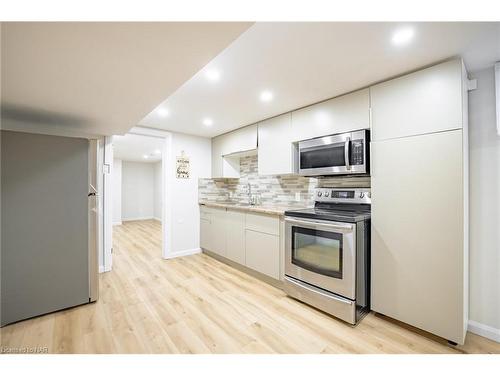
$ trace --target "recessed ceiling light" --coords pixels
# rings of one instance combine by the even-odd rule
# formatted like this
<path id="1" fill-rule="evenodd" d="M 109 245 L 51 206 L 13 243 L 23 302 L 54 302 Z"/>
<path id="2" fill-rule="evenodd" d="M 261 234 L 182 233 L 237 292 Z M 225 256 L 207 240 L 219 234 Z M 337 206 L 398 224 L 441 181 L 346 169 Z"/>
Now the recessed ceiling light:
<path id="1" fill-rule="evenodd" d="M 153 152 L 158 155 L 161 154 L 161 150 L 159 149 L 157 149 Z"/>
<path id="2" fill-rule="evenodd" d="M 210 69 L 206 71 L 205 75 L 208 80 L 212 82 L 215 82 L 219 80 L 220 78 L 220 72 L 214 69 Z"/>
<path id="3" fill-rule="evenodd" d="M 169 111 L 165 108 L 159 108 L 157 112 L 160 117 L 167 117 L 169 115 Z"/>
<path id="4" fill-rule="evenodd" d="M 149 157 L 149 155 L 143 155 L 144 160 L 145 159 L 148 159 Z"/>
<path id="5" fill-rule="evenodd" d="M 260 96 L 260 100 L 264 102 L 268 102 L 272 100 L 273 100 L 274 96 L 272 92 L 268 90 L 265 90 L 261 92 Z"/>
<path id="6" fill-rule="evenodd" d="M 206 118 L 202 120 L 203 125 L 204 125 L 208 127 L 212 126 L 213 124 L 213 120 L 209 118 Z"/>
<path id="7" fill-rule="evenodd" d="M 395 45 L 400 46 L 404 45 L 408 43 L 412 40 L 414 35 L 414 31 L 413 28 L 408 27 L 397 30 L 393 35 L 392 38 L 392 43 Z"/>

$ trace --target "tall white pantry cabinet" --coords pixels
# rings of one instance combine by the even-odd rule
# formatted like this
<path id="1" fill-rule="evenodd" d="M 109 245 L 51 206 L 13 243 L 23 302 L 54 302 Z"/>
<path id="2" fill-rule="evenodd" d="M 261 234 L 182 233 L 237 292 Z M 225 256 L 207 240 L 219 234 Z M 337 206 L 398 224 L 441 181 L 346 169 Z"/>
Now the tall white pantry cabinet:
<path id="1" fill-rule="evenodd" d="M 371 309 L 459 344 L 463 344 L 467 328 L 468 312 L 468 146 L 467 77 L 463 62 L 456 59 L 370 87 L 372 132 L 371 153 L 372 227 Z"/>

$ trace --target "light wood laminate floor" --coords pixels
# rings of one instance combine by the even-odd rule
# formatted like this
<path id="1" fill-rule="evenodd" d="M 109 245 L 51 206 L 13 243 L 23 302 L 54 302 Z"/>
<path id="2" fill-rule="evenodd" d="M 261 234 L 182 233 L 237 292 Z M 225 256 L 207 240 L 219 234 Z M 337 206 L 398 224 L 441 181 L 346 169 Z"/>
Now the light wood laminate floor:
<path id="1" fill-rule="evenodd" d="M 47 347 L 49 353 L 466 353 L 500 353 L 500 344 L 469 333 L 465 345 L 452 348 L 445 341 L 402 326 L 384 317 L 371 313 L 356 327 L 352 327 L 286 296 L 282 291 L 202 254 L 167 260 L 161 259 L 161 224 L 155 221 L 126 222 L 114 229 L 113 271 L 100 275 L 100 297 L 97 302 L 13 324 L 1 329 L 1 343 L 4 348 Z"/>

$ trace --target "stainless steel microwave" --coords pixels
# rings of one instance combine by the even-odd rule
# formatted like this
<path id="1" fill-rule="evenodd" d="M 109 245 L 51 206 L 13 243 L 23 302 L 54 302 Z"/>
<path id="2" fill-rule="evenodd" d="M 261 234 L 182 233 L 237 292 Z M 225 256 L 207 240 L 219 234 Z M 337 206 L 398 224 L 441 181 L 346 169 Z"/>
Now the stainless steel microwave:
<path id="1" fill-rule="evenodd" d="M 361 130 L 357 131 L 316 138 L 298 142 L 298 171 L 300 175 L 308 176 L 335 175 L 369 174 L 369 130 Z"/>

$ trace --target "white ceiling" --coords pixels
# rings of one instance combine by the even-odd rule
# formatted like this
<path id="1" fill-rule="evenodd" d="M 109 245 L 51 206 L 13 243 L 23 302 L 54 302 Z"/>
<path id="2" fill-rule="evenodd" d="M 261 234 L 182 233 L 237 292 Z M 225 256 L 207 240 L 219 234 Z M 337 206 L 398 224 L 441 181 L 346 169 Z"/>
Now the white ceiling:
<path id="1" fill-rule="evenodd" d="M 1 33 L 2 50 L 1 59 L 2 89 L 2 127 L 14 130 L 24 128 L 34 130 L 50 126 L 62 130 L 92 134 L 124 134 L 155 107 L 191 77 L 251 25 L 251 23 L 202 22 L 192 23 L 175 22 L 141 23 L 136 22 L 114 23 L 110 22 L 98 23 L 75 22 L 59 23 L 44 22 L 8 23 L 3 22 Z"/>
<path id="2" fill-rule="evenodd" d="M 307 105 L 357 89 L 388 78 L 455 56 L 463 56 L 468 70 L 474 71 L 491 65 L 500 58 L 500 23 L 418 23 L 402 24 L 381 22 L 377 23 L 256 23 L 201 70 L 157 107 L 169 109 L 169 116 L 161 118 L 155 110 L 140 121 L 141 125 L 174 131 L 205 136 L 213 136 Z M 403 26 L 413 27 L 415 32 L 413 42 L 401 48 L 390 43 L 393 32 Z M 260 91 L 268 89 L 274 93 L 274 100 L 263 104 L 259 99 Z M 221 75 L 219 82 L 209 82 L 205 73 L 210 69 L 216 69 Z M 202 120 L 208 117 L 214 121 L 211 127 L 203 126 Z"/>
<path id="3" fill-rule="evenodd" d="M 131 134 L 126 134 L 122 136 L 113 136 L 113 146 L 114 158 L 128 161 L 149 162 L 153 163 L 162 160 L 162 154 L 157 152 L 163 150 L 164 139 L 155 137 L 143 136 Z M 148 159 L 144 158 L 144 154 L 148 156 Z"/>

